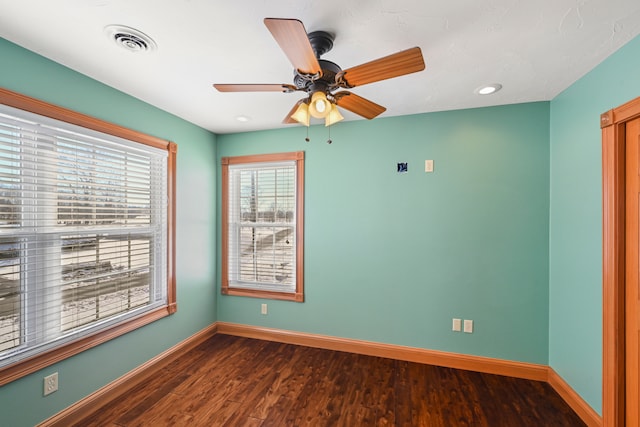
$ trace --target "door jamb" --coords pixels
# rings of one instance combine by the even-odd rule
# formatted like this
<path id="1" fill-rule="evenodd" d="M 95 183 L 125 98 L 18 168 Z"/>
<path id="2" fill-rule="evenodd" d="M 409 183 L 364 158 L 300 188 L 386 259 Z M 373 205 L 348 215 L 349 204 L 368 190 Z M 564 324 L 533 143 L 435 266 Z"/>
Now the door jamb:
<path id="1" fill-rule="evenodd" d="M 603 427 L 623 427 L 625 423 L 625 367 L 624 363 L 625 341 L 624 287 L 625 283 L 625 128 L 627 122 L 640 116 L 640 97 L 602 114 L 600 120 L 602 135 L 603 246 L 603 405 L 602 409 Z"/>

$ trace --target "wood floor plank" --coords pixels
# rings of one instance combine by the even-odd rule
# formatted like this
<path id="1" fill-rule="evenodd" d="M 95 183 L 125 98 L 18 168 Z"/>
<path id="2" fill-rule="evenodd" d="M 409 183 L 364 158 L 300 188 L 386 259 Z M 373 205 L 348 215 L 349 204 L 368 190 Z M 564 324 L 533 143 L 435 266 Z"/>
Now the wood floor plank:
<path id="1" fill-rule="evenodd" d="M 110 404 L 105 406 L 99 411 L 95 412 L 80 422 L 76 423 L 73 427 L 101 427 L 113 421 L 121 425 L 127 425 L 128 422 L 140 415 L 144 415 L 159 399 L 168 394 L 181 382 L 188 378 L 188 374 L 181 374 L 171 373 L 162 369 L 159 374 L 148 381 L 135 387 L 125 396 L 121 397 Z"/>
<path id="2" fill-rule="evenodd" d="M 296 352 L 294 347 L 290 346 L 286 346 L 280 360 L 279 366 L 282 366 L 277 371 L 277 375 L 273 382 L 264 394 L 258 397 L 253 410 L 251 411 L 250 416 L 258 419 L 265 420 L 269 414 L 280 402 L 283 397 L 293 400 L 297 399 L 305 383 L 309 373 L 309 369 L 301 358 L 301 352 Z M 302 366 L 302 370 L 295 370 L 296 366 Z"/>
<path id="3" fill-rule="evenodd" d="M 396 366 L 396 361 L 391 359 L 381 358 L 374 358 L 375 363 L 369 363 L 371 358 L 367 356 L 360 356 L 360 365 L 365 377 L 362 383 L 364 390 L 363 397 L 364 399 L 363 404 L 375 410 L 375 420 L 374 425 L 379 426 L 390 426 L 395 424 L 395 403 L 393 391 L 395 364 Z"/>
<path id="4" fill-rule="evenodd" d="M 307 379 L 297 399 L 292 402 L 293 404 L 283 419 L 279 420 L 283 426 L 296 426 L 309 425 L 310 421 L 315 418 L 317 413 L 322 411 L 324 407 L 321 401 L 326 400 L 327 388 L 327 382 L 323 380 L 332 362 L 332 358 L 330 354 L 319 349 L 307 348 L 300 348 L 299 351 L 306 355 L 307 364 L 310 368 Z M 269 416 L 267 419 L 270 423 L 279 421 Z"/>
<path id="5" fill-rule="evenodd" d="M 230 336 L 218 334 L 175 360 L 146 382 L 137 386 L 128 393 L 99 408 L 76 425 L 84 427 L 192 426 L 267 427 L 310 426 L 351 427 L 355 426 L 432 427 L 584 427 L 584 423 L 547 383 L 439 367 L 409 362 Z"/>
<path id="6" fill-rule="evenodd" d="M 411 402 L 411 394 L 410 379 L 408 371 L 411 363 L 403 361 L 398 361 L 396 364 L 396 368 L 394 390 L 394 402 L 395 424 L 396 427 L 413 427 L 412 420 L 411 405 L 408 403 Z"/>

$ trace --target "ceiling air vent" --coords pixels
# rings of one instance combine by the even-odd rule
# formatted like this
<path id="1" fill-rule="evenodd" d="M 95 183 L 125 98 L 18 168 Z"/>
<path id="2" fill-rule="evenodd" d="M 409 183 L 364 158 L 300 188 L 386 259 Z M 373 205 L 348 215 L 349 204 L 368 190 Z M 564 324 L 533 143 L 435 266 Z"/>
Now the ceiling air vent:
<path id="1" fill-rule="evenodd" d="M 155 50 L 157 46 L 155 42 L 147 35 L 140 31 L 130 27 L 119 25 L 110 25 L 105 27 L 105 31 L 109 37 L 111 39 L 119 46 L 131 52 L 137 53 Z"/>

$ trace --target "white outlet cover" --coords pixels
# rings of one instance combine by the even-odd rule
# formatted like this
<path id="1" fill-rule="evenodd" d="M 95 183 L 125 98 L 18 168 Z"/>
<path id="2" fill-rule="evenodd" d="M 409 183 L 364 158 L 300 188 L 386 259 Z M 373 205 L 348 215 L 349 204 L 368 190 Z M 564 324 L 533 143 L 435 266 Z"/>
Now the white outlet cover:
<path id="1" fill-rule="evenodd" d="M 457 318 L 454 318 L 453 320 L 452 329 L 453 331 L 457 331 L 457 332 L 461 331 L 461 319 Z"/>
<path id="2" fill-rule="evenodd" d="M 467 333 L 473 333 L 473 320 L 464 320 L 464 332 Z"/>
<path id="3" fill-rule="evenodd" d="M 50 394 L 58 390 L 58 373 L 56 372 L 44 378 L 44 394 L 45 396 Z"/>

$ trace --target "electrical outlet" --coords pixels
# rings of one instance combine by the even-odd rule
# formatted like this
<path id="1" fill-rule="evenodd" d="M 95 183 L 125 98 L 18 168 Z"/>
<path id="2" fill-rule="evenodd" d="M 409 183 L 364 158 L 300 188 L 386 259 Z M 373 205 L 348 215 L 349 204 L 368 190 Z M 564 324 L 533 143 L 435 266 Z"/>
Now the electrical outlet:
<path id="1" fill-rule="evenodd" d="M 44 377 L 44 394 L 45 396 L 50 394 L 58 390 L 58 373 L 56 372 L 48 376 Z"/>
<path id="2" fill-rule="evenodd" d="M 473 320 L 464 320 L 464 332 L 467 333 L 473 333 Z"/>
<path id="3" fill-rule="evenodd" d="M 452 329 L 453 331 L 457 331 L 457 332 L 461 331 L 461 319 L 457 318 L 454 318 L 453 320 Z"/>
<path id="4" fill-rule="evenodd" d="M 268 309 L 267 304 L 263 303 L 262 305 L 261 303 L 261 314 L 263 315 L 267 315 L 268 313 Z"/>

